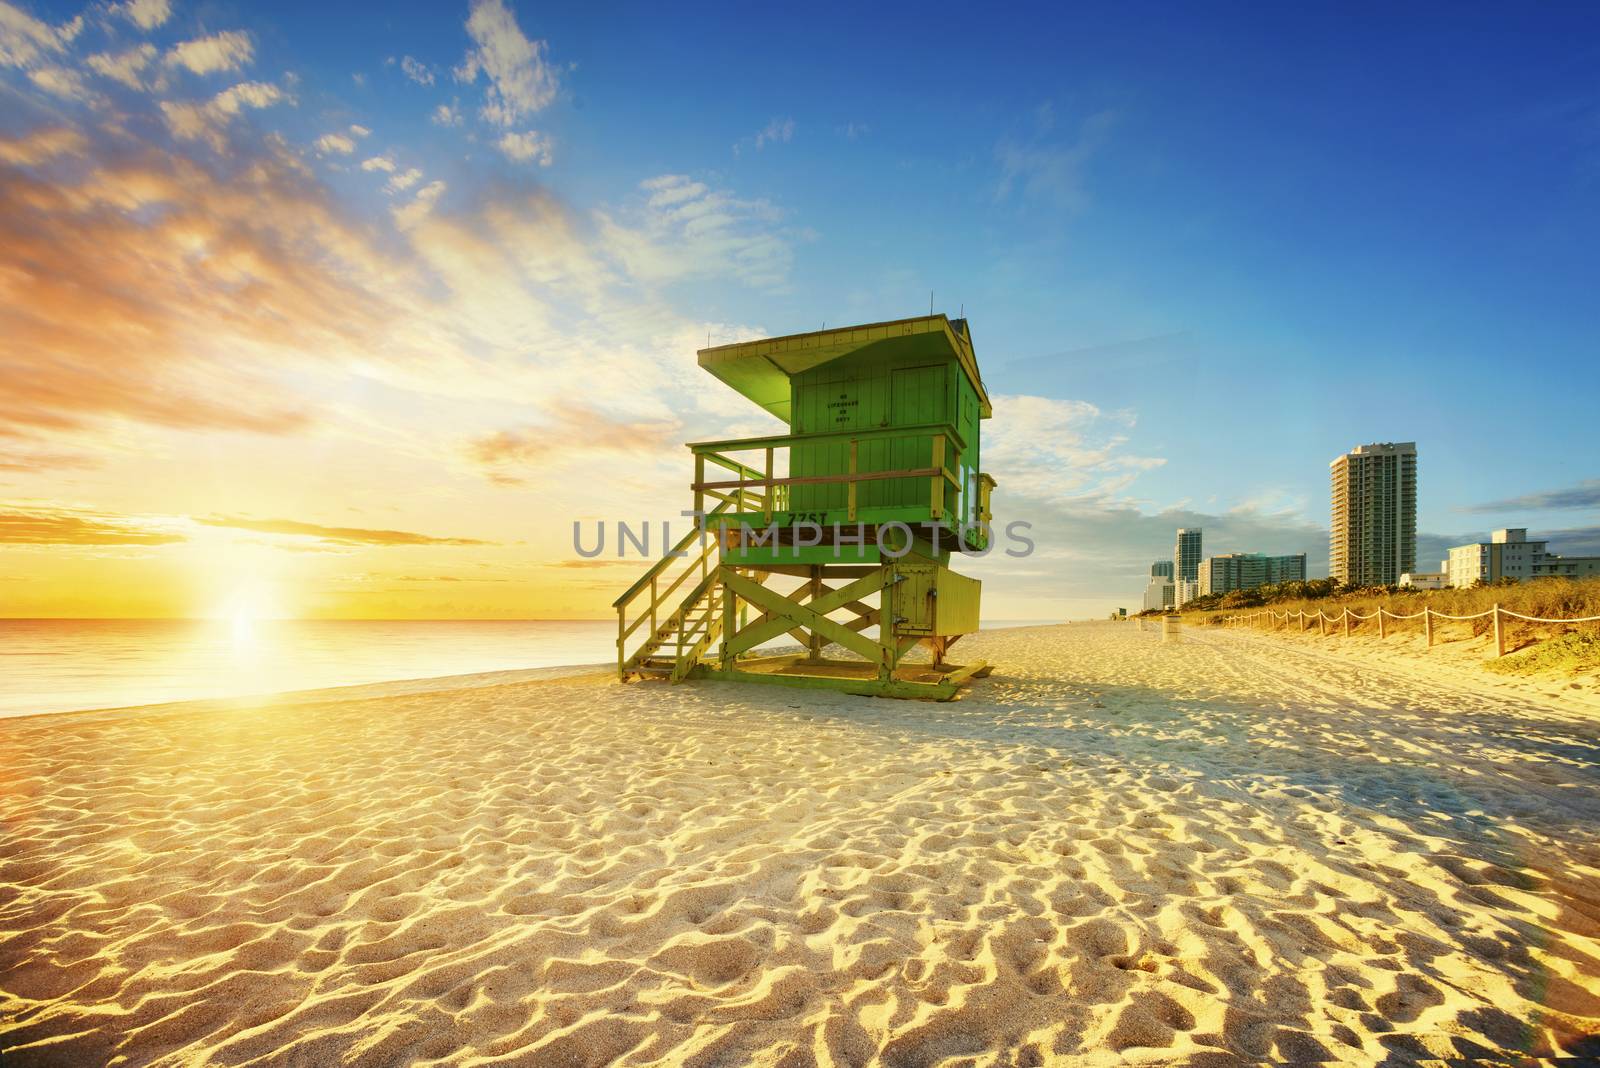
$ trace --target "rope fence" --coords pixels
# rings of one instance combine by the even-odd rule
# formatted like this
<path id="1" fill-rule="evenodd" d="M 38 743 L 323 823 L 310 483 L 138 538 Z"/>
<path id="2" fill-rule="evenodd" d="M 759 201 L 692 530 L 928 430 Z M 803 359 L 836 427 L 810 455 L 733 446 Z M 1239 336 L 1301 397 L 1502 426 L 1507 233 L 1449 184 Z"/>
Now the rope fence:
<path id="1" fill-rule="evenodd" d="M 1302 632 L 1310 627 L 1308 620 L 1315 620 L 1322 635 L 1327 635 L 1329 624 L 1342 625 L 1344 636 L 1349 637 L 1352 622 L 1365 622 L 1377 619 L 1379 638 L 1387 638 L 1387 622 L 1422 619 L 1428 648 L 1435 644 L 1434 620 L 1464 622 L 1491 617 L 1496 656 L 1504 656 L 1506 651 L 1508 620 L 1514 619 L 1532 623 L 1569 624 L 1600 622 L 1600 615 L 1566 619 L 1529 616 L 1503 608 L 1497 602 L 1489 610 L 1471 615 L 1452 615 L 1425 608 L 1421 612 L 1409 614 L 1393 613 L 1381 607 L 1375 612 L 1363 615 L 1345 607 L 1339 615 L 1330 615 L 1319 608 L 1314 616 L 1303 610 L 1278 612 L 1269 608 L 1263 611 L 1223 617 L 1224 625 L 1231 626 L 1267 625 L 1278 622 L 1288 623 L 1292 619 L 1296 619 Z"/>

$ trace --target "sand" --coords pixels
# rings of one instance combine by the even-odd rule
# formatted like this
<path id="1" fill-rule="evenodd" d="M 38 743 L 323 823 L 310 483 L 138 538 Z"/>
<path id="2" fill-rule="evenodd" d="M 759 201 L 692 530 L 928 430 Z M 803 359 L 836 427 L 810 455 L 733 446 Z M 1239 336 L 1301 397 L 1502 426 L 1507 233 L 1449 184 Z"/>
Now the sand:
<path id="1" fill-rule="evenodd" d="M 939 705 L 716 683 L 622 685 L 594 673 L 487 685 L 0 721 L 0 1058 L 7 1067 L 40 1064 L 997 1065 L 1411 1060 L 1600 1050 L 1600 718 L 1590 706 L 1443 665 L 1405 670 L 1286 639 L 1209 632 L 1171 646 L 1127 623 L 994 631 L 960 647 L 998 665 L 960 701 Z"/>

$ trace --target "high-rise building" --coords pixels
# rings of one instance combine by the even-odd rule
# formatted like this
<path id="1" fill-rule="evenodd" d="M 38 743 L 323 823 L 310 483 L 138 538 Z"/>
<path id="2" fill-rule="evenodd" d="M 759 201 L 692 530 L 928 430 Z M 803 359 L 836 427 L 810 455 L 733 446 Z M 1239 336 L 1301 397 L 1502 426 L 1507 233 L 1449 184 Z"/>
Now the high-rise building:
<path id="1" fill-rule="evenodd" d="M 1528 540 L 1526 528 L 1505 528 L 1493 532 L 1489 543 L 1477 543 L 1449 548 L 1449 557 L 1442 562 L 1445 584 L 1456 587 L 1471 587 L 1479 582 L 1488 583 L 1507 578 L 1519 581 L 1543 577 L 1580 577 L 1600 575 L 1600 557 L 1565 557 L 1547 552 L 1548 540 Z"/>
<path id="2" fill-rule="evenodd" d="M 1176 604 L 1180 606 L 1193 596 L 1191 584 L 1198 582 L 1198 569 L 1201 558 L 1202 528 L 1181 528 L 1177 530 L 1174 552 L 1174 580 L 1176 591 Z"/>
<path id="3" fill-rule="evenodd" d="M 1293 581 L 1304 581 L 1306 574 L 1306 554 L 1271 556 L 1258 553 L 1231 553 L 1208 558 L 1201 562 L 1198 569 L 1199 595 L 1218 594 Z"/>
<path id="4" fill-rule="evenodd" d="M 1330 578 L 1356 586 L 1388 585 L 1397 584 L 1400 574 L 1416 570 L 1417 449 L 1414 442 L 1361 445 L 1330 462 L 1331 498 Z"/>
<path id="5" fill-rule="evenodd" d="M 1152 563 L 1147 587 L 1143 597 L 1143 609 L 1149 611 L 1174 607 L 1175 591 L 1173 577 L 1174 562 L 1170 560 L 1160 560 Z"/>

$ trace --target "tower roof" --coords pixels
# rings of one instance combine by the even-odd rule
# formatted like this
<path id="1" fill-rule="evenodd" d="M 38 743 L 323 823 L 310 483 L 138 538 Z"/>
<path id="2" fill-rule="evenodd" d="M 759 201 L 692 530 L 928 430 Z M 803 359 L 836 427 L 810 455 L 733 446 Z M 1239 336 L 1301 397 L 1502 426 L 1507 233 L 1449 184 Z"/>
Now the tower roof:
<path id="1" fill-rule="evenodd" d="M 966 320 L 937 315 L 831 329 L 707 348 L 697 352 L 700 366 L 787 424 L 791 419 L 790 377 L 838 359 L 870 350 L 887 354 L 912 354 L 932 360 L 956 358 L 978 395 L 981 417 L 991 417 L 992 408 L 980 376 Z"/>

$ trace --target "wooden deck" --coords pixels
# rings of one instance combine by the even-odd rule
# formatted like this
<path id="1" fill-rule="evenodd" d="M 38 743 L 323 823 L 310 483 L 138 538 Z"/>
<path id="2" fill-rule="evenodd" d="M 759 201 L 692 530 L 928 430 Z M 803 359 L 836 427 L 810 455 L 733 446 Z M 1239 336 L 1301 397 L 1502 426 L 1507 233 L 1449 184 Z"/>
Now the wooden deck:
<path id="1" fill-rule="evenodd" d="M 982 661 L 967 665 L 919 663 L 901 664 L 886 678 L 880 677 L 877 666 L 864 660 L 810 659 L 803 655 L 790 654 L 740 660 L 732 669 L 722 669 L 712 665 L 700 665 L 689 677 L 733 681 L 764 683 L 805 688 L 832 689 L 854 694 L 945 701 L 954 698 L 962 686 L 972 679 L 988 675 L 990 668 Z"/>

